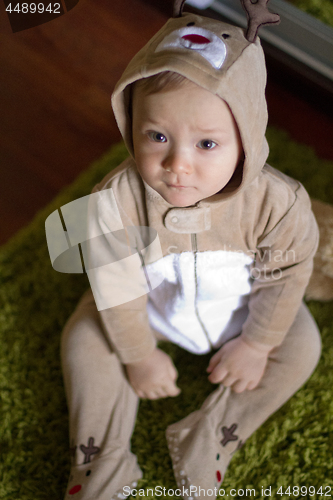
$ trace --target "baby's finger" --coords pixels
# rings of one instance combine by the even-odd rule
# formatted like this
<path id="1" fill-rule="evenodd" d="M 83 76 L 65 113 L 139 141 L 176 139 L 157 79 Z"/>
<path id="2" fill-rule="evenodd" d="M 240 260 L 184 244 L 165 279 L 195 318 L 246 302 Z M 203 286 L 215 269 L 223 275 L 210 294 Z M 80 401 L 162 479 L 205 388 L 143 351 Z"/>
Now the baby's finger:
<path id="1" fill-rule="evenodd" d="M 173 384 L 169 384 L 167 388 L 166 386 L 166 390 L 167 396 L 172 397 L 178 396 L 180 394 L 181 390 L 175 383 L 171 383 Z"/>
<path id="2" fill-rule="evenodd" d="M 219 352 L 218 350 L 218 352 L 214 354 L 210 360 L 209 364 L 206 371 L 209 373 L 211 373 L 218 364 L 220 362 L 221 356 Z"/>
<path id="3" fill-rule="evenodd" d="M 232 383 L 232 390 L 237 393 L 241 393 L 248 389 L 248 386 L 246 381 L 237 380 L 233 385 Z"/>
<path id="4" fill-rule="evenodd" d="M 177 380 L 178 376 L 178 372 L 174 365 L 173 364 L 170 368 L 169 372 L 171 377 L 171 379 L 174 383 Z"/>
<path id="5" fill-rule="evenodd" d="M 237 382 L 237 379 L 234 377 L 228 374 L 221 380 L 220 384 L 221 383 L 226 387 L 230 387 Z"/>
<path id="6" fill-rule="evenodd" d="M 220 364 L 218 364 L 213 370 L 209 376 L 208 379 L 211 383 L 221 383 L 223 380 L 228 374 L 228 370 L 225 368 Z"/>
<path id="7" fill-rule="evenodd" d="M 167 398 L 169 395 L 167 390 L 163 388 L 162 388 L 160 389 L 159 389 L 155 392 L 159 399 L 160 398 Z"/>
<path id="8" fill-rule="evenodd" d="M 157 400 L 164 396 L 160 396 L 159 394 L 159 391 L 148 391 L 146 394 L 146 398 L 152 400 Z"/>
<path id="9" fill-rule="evenodd" d="M 247 387 L 248 390 L 252 390 L 256 388 L 258 386 L 259 382 L 250 382 Z"/>

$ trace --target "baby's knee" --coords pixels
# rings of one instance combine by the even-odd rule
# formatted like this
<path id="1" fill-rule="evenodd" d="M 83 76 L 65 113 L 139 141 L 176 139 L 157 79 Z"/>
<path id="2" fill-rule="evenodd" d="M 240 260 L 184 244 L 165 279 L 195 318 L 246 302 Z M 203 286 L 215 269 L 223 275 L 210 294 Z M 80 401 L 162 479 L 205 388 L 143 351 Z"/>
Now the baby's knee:
<path id="1" fill-rule="evenodd" d="M 312 373 L 316 367 L 319 361 L 321 354 L 321 339 L 320 334 L 317 328 L 313 328 L 310 332 L 310 330 L 304 336 L 304 340 L 303 355 L 301 361 L 304 365 L 306 365 L 308 370 Z"/>
<path id="2" fill-rule="evenodd" d="M 86 363 L 87 358 L 96 354 L 100 354 L 100 351 L 110 351 L 100 323 L 98 315 L 89 311 L 78 313 L 81 311 L 76 311 L 67 322 L 62 333 L 61 340 L 61 357 L 63 362 L 69 361 L 79 363 L 81 362 Z"/>
<path id="3" fill-rule="evenodd" d="M 297 370 L 310 376 L 316 367 L 320 358 L 321 352 L 321 340 L 320 333 L 314 319 L 305 304 L 302 305 L 289 334 L 294 337 L 293 361 Z"/>

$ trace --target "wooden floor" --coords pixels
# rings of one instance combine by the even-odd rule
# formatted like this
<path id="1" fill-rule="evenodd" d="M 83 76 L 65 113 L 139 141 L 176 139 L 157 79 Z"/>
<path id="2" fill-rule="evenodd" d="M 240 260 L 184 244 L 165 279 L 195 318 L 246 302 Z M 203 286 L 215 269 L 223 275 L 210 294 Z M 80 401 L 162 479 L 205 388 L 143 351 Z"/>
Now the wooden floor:
<path id="1" fill-rule="evenodd" d="M 110 103 L 110 94 L 116 82 L 130 59 L 167 20 L 168 0 L 164 0 L 163 8 L 159 8 L 160 0 L 80 0 L 79 4 L 67 14 L 53 21 L 31 29 L 12 34 L 4 10 L 4 3 L 0 2 L 0 162 L 1 184 L 0 207 L 0 243 L 4 242 L 20 228 L 27 224 L 38 210 L 46 205 L 62 188 L 70 183 L 112 144 L 121 139 L 113 118 Z M 272 77 L 268 82 L 267 95 L 270 111 L 270 122 L 286 128 L 299 141 L 313 145 L 321 157 L 333 159 L 332 116 L 310 104 Z"/>

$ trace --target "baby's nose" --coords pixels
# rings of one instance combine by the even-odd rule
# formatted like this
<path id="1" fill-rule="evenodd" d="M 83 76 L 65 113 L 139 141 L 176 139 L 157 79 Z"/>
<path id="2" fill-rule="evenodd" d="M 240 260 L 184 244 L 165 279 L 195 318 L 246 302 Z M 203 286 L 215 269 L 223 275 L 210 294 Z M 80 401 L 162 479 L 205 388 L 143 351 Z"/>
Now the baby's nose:
<path id="1" fill-rule="evenodd" d="M 170 152 L 170 153 L 165 160 L 163 165 L 166 170 L 175 173 L 190 173 L 192 169 L 190 162 L 186 155 L 184 154 L 179 153 L 175 152 Z"/>

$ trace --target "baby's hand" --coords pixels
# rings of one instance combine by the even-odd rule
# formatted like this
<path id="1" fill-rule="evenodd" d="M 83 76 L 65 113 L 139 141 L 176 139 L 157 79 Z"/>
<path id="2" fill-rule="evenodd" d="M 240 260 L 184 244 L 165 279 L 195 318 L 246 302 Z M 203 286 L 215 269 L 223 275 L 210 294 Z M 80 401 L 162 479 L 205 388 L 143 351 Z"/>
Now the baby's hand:
<path id="1" fill-rule="evenodd" d="M 210 374 L 208 378 L 211 383 L 223 383 L 224 386 L 230 386 L 236 393 L 240 393 L 247 389 L 252 390 L 258 385 L 264 373 L 269 353 L 272 347 L 244 341 L 240 336 L 225 343 L 220 350 L 215 353 L 211 359 L 207 371 Z"/>
<path id="2" fill-rule="evenodd" d="M 181 392 L 176 383 L 178 373 L 170 357 L 160 349 L 156 348 L 150 356 L 141 361 L 125 365 L 129 381 L 134 390 L 140 398 L 157 399 L 172 396 L 176 396 Z"/>

